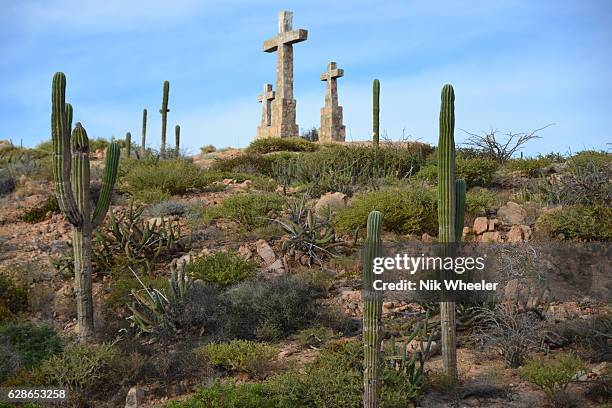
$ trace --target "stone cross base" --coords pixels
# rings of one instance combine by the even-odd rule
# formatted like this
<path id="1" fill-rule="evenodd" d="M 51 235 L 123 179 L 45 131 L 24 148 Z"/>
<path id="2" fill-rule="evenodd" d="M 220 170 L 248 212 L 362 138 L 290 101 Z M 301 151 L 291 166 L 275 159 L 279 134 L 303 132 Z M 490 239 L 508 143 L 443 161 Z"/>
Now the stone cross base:
<path id="1" fill-rule="evenodd" d="M 272 108 L 272 124 L 270 127 L 270 137 L 299 137 L 299 128 L 296 122 L 296 99 L 279 99 L 274 101 Z"/>
<path id="2" fill-rule="evenodd" d="M 345 127 L 343 124 L 343 113 L 341 105 L 336 107 L 325 107 L 321 108 L 321 127 L 319 133 L 319 142 L 345 141 Z"/>
<path id="3" fill-rule="evenodd" d="M 261 125 L 257 127 L 256 139 L 263 139 L 267 138 L 272 137 L 270 134 L 270 126 L 263 126 Z"/>

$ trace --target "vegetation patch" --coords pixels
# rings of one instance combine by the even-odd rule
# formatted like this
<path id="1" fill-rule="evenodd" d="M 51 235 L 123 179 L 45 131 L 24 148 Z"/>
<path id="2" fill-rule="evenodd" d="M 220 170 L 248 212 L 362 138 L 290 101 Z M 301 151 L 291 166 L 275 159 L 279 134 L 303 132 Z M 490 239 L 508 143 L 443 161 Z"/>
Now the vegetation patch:
<path id="1" fill-rule="evenodd" d="M 45 220 L 48 212 L 59 213 L 60 211 L 59 205 L 56 196 L 52 195 L 47 197 L 42 203 L 32 208 L 25 210 L 20 219 L 26 222 L 32 224 L 38 223 Z"/>
<path id="2" fill-rule="evenodd" d="M 455 165 L 456 179 L 462 179 L 466 181 L 468 188 L 477 187 L 489 187 L 494 185 L 494 175 L 499 167 L 498 163 L 492 159 L 480 158 L 465 158 L 457 155 Z M 426 163 L 418 174 L 418 179 L 426 180 L 432 183 L 437 183 L 438 174 L 437 159 L 437 154 L 431 154 Z"/>
<path id="3" fill-rule="evenodd" d="M 228 343 L 210 344 L 201 347 L 195 350 L 196 353 L 200 353 L 207 357 L 210 363 L 215 366 L 219 366 L 226 370 L 235 373 L 245 373 L 255 378 L 263 378 L 269 369 L 271 364 L 277 353 L 276 348 L 268 344 L 242 340 L 233 340 Z"/>
<path id="4" fill-rule="evenodd" d="M 28 306 L 28 290 L 26 286 L 15 283 L 10 277 L 0 273 L 0 322 L 12 318 L 13 316 L 26 310 Z"/>
<path id="5" fill-rule="evenodd" d="M 198 258 L 186 265 L 187 272 L 196 279 L 200 279 L 204 281 L 218 284 L 222 286 L 229 286 L 246 279 L 253 275 L 256 265 L 249 261 L 245 260 L 235 252 L 231 251 L 226 252 L 217 252 Z"/>
<path id="6" fill-rule="evenodd" d="M 577 205 L 575 206 L 568 206 L 548 212 L 540 216 L 537 222 L 537 226 L 547 233 L 551 237 L 556 237 L 561 234 L 565 239 L 569 239 L 583 241 L 600 241 L 607 242 L 612 241 L 612 207 L 602 206 L 587 206 Z"/>
<path id="7" fill-rule="evenodd" d="M 268 138 L 264 139 L 257 139 L 252 142 L 247 149 L 247 152 L 252 153 L 263 154 L 280 151 L 297 152 L 312 152 L 318 150 L 319 146 L 314 143 L 302 138 Z"/>
<path id="8" fill-rule="evenodd" d="M 282 210 L 284 203 L 283 197 L 273 193 L 244 193 L 229 196 L 218 206 L 211 208 L 206 208 L 203 213 L 204 219 L 218 219 L 223 218 L 232 220 L 237 222 L 248 230 L 263 226 L 269 223 L 269 219 Z"/>

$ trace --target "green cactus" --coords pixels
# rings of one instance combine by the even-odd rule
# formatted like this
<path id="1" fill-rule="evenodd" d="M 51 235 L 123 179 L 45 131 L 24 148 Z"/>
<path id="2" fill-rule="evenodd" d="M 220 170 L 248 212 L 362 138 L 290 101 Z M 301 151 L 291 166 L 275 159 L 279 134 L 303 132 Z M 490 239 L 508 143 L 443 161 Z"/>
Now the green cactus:
<path id="1" fill-rule="evenodd" d="M 382 255 L 382 244 L 381 235 L 383 219 L 382 213 L 373 210 L 368 216 L 367 225 L 367 237 L 365 246 L 363 300 L 364 307 L 363 320 L 364 364 L 364 408 L 376 408 L 378 404 L 379 378 L 379 371 L 381 360 L 381 339 L 382 293 L 372 288 L 375 277 L 373 270 L 373 260 Z"/>
<path id="2" fill-rule="evenodd" d="M 161 147 L 161 151 L 162 157 L 165 152 L 166 146 L 166 136 L 167 118 L 167 114 L 169 111 L 168 107 L 169 89 L 169 81 L 164 81 L 163 88 L 163 93 L 162 106 L 159 112 L 161 113 L 162 117 L 162 124 Z"/>
<path id="3" fill-rule="evenodd" d="M 146 136 L 147 116 L 147 108 L 143 109 L 142 120 L 142 136 L 140 152 L 142 157 L 144 157 L 146 153 Z"/>
<path id="4" fill-rule="evenodd" d="M 128 159 L 131 155 L 131 133 L 127 131 L 125 139 L 126 151 L 126 157 L 128 157 Z"/>
<path id="5" fill-rule="evenodd" d="M 72 243 L 74 255 L 75 287 L 77 306 L 77 317 L 79 328 L 79 340 L 83 343 L 90 341 L 93 335 L 92 267 L 91 260 L 92 230 L 102 222 L 109 207 L 113 188 L 116 181 L 120 150 L 118 144 L 114 142 L 110 143 L 107 149 L 100 196 L 92 213 L 90 193 L 89 141 L 85 130 L 80 123 L 76 124 L 71 137 L 72 107 L 65 102 L 66 79 L 64 73 L 59 72 L 54 75 L 52 89 L 52 118 L 51 123 L 52 133 L 54 178 L 59 207 L 73 227 Z"/>
<path id="6" fill-rule="evenodd" d="M 374 147 L 378 148 L 379 144 L 379 116 L 380 108 L 379 104 L 380 96 L 380 82 L 378 79 L 374 79 L 373 84 L 373 143 Z"/>
<path id="7" fill-rule="evenodd" d="M 440 124 L 438 150 L 438 208 L 439 230 L 439 243 L 450 244 L 460 241 L 463 229 L 466 191 L 466 183 L 462 180 L 455 180 L 455 158 L 454 127 L 455 123 L 454 104 L 455 97 L 453 87 L 447 84 L 443 87 L 441 95 Z M 455 302 L 447 299 L 444 293 L 440 304 L 441 322 L 441 341 L 444 371 L 452 381 L 457 381 L 456 344 L 456 307 Z M 444 255 L 451 255 L 447 252 L 452 250 L 451 246 L 443 247 Z"/>
<path id="8" fill-rule="evenodd" d="M 177 125 L 175 127 L 175 144 L 176 156 L 179 157 L 180 151 L 180 127 L 181 126 Z"/>

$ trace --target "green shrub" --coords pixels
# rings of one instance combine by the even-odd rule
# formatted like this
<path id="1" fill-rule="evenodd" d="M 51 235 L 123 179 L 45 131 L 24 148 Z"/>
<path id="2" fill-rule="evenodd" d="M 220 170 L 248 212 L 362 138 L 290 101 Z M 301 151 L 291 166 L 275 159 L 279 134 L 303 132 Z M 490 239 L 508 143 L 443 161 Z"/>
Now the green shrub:
<path id="1" fill-rule="evenodd" d="M 217 252 L 198 258 L 187 264 L 187 272 L 195 278 L 208 282 L 215 283 L 225 286 L 229 286 L 253 276 L 255 266 L 252 262 L 245 260 L 235 252 L 229 251 L 227 252 Z"/>
<path id="2" fill-rule="evenodd" d="M 476 217 L 485 215 L 487 211 L 493 207 L 497 201 L 495 193 L 486 189 L 472 189 L 467 193 L 466 202 L 466 214 Z"/>
<path id="3" fill-rule="evenodd" d="M 42 203 L 32 208 L 25 210 L 21 216 L 21 220 L 31 224 L 38 223 L 45 220 L 46 216 L 48 212 L 55 213 L 59 213 L 60 209 L 55 195 L 47 197 Z"/>
<path id="4" fill-rule="evenodd" d="M 383 226 L 384 230 L 405 234 L 420 234 L 426 232 L 434 235 L 437 230 L 437 204 L 434 191 L 423 188 L 412 187 L 405 190 L 393 189 L 370 192 L 355 196 L 347 208 L 338 210 L 333 221 L 336 230 L 341 233 L 349 233 L 358 228 L 365 226 L 368 214 L 375 209 L 385 214 Z"/>
<path id="5" fill-rule="evenodd" d="M 512 159 L 505 164 L 509 171 L 518 172 L 528 177 L 536 177 L 540 175 L 543 168 L 554 162 L 551 158 L 544 156 L 539 156 L 535 158 L 530 158 Z"/>
<path id="6" fill-rule="evenodd" d="M 283 198 L 277 194 L 271 193 L 244 193 L 229 196 L 219 205 L 210 209 L 206 209 L 204 213 L 205 217 L 212 219 L 226 218 L 237 222 L 249 230 L 265 225 L 269 222 L 269 218 L 273 217 L 274 213 L 282 210 L 284 203 Z"/>
<path id="7" fill-rule="evenodd" d="M 217 150 L 215 146 L 211 144 L 199 148 L 202 155 L 215 152 Z"/>
<path id="8" fill-rule="evenodd" d="M 236 373 L 245 373 L 257 378 L 262 378 L 266 373 L 277 354 L 276 348 L 265 343 L 260 343 L 242 340 L 233 340 L 229 343 L 209 344 L 201 347 L 195 350 L 196 353 L 200 353 L 206 356 L 211 364 L 216 366 L 220 366 L 229 371 Z"/>
<path id="9" fill-rule="evenodd" d="M 28 306 L 28 291 L 26 286 L 17 284 L 8 276 L 0 274 L 0 322 L 9 319 L 15 314 L 17 314 L 26 310 Z"/>
<path id="10" fill-rule="evenodd" d="M 307 328 L 300 331 L 294 336 L 297 342 L 301 347 L 306 348 L 319 349 L 330 341 L 336 338 L 337 336 L 333 329 L 325 327 L 314 327 L 310 328 Z"/>
<path id="11" fill-rule="evenodd" d="M 230 304 L 229 318 L 227 322 L 228 338 L 254 339 L 261 328 L 267 325 L 268 332 L 272 327 L 276 329 L 274 334 L 279 337 L 284 337 L 311 324 L 324 310 L 315 300 L 323 294 L 321 289 L 295 276 L 281 276 L 270 279 L 262 280 L 250 280 L 242 282 L 230 289 L 227 293 Z M 264 340 L 273 340 L 268 338 L 260 338 Z"/>
<path id="12" fill-rule="evenodd" d="M 252 153 L 264 154 L 279 151 L 302 152 L 312 152 L 318 150 L 318 145 L 302 138 L 267 138 L 265 139 L 257 139 L 252 142 L 247 149 L 247 152 Z"/>
<path id="13" fill-rule="evenodd" d="M 142 288 L 140 284 L 133 275 L 128 275 L 130 276 L 121 277 L 113 282 L 106 298 L 106 304 L 110 307 L 122 307 L 129 303 L 132 299 L 131 294 L 131 290 L 139 290 Z M 152 278 L 147 275 L 144 275 L 139 277 L 143 282 L 146 285 L 158 290 L 167 289 L 168 285 L 168 280 L 164 277 L 158 277 Z"/>
<path id="14" fill-rule="evenodd" d="M 550 329 L 554 333 L 573 344 L 583 347 L 586 352 L 586 356 L 590 361 L 595 363 L 612 360 L 612 348 L 610 347 L 609 340 L 612 336 L 612 316 L 604 314 L 587 319 L 563 320 Z"/>
<path id="15" fill-rule="evenodd" d="M 86 401 L 90 403 L 94 398 L 103 395 L 117 386 L 124 378 L 125 361 L 114 346 L 106 344 L 97 345 L 72 345 L 68 347 L 60 354 L 55 355 L 43 361 L 39 367 L 32 374 L 31 381 L 37 381 L 31 385 L 50 387 L 66 388 L 71 399 L 76 399 L 82 403 Z"/>
<path id="16" fill-rule="evenodd" d="M 0 383 L 17 369 L 31 369 L 38 366 L 40 362 L 62 351 L 61 341 L 53 329 L 47 326 L 38 326 L 29 322 L 21 323 L 9 323 L 4 325 L 0 325 L 0 344 L 4 344 L 4 348 L 0 347 Z"/>
<path id="17" fill-rule="evenodd" d="M 189 400 L 169 406 L 175 408 L 207 407 L 230 408 L 240 407 L 285 408 L 358 408 L 363 406 L 363 345 L 359 342 L 348 342 L 340 344 L 333 343 L 324 347 L 314 362 L 301 369 L 296 369 L 271 377 L 259 384 L 244 384 L 240 385 L 215 383 L 210 387 L 202 390 Z M 418 395 L 419 384 L 411 384 L 404 375 L 384 365 L 381 369 L 381 408 L 404 408 L 409 400 Z"/>
<path id="18" fill-rule="evenodd" d="M 537 222 L 537 226 L 551 237 L 555 237 L 561 234 L 567 239 L 586 241 L 602 241 L 607 242 L 612 240 L 612 208 L 605 206 L 578 206 L 568 206 L 548 212 L 540 216 Z"/>
<path id="19" fill-rule="evenodd" d="M 524 379 L 534 384 L 542 389 L 551 402 L 555 400 L 556 394 L 565 391 L 570 382 L 576 379 L 580 372 L 586 373 L 586 364 L 581 359 L 574 355 L 570 354 L 561 354 L 545 360 L 531 359 L 519 370 L 520 376 Z"/>
<path id="20" fill-rule="evenodd" d="M 584 168 L 592 164 L 593 164 L 599 167 L 608 165 L 612 164 L 612 155 L 604 151 L 598 151 L 586 150 L 577 153 L 568 160 L 568 164 L 572 167 Z"/>
<path id="21" fill-rule="evenodd" d="M 144 160 L 132 159 L 126 159 L 121 161 L 120 176 L 121 188 L 131 194 L 136 196 L 153 192 L 157 195 L 178 195 L 183 194 L 190 189 L 199 189 L 207 186 L 207 180 L 203 175 L 203 171 L 191 162 L 183 159 L 176 159 L 160 160 L 153 158 Z"/>
<path id="22" fill-rule="evenodd" d="M 455 163 L 456 173 L 456 178 L 465 180 L 467 184 L 468 188 L 475 187 L 488 187 L 494 185 L 494 174 L 499 166 L 494 160 L 482 158 L 465 158 L 458 156 Z M 425 166 L 418 172 L 418 179 L 426 180 L 433 183 L 437 183 L 437 178 L 438 174 L 436 153 L 429 156 Z"/>
<path id="23" fill-rule="evenodd" d="M 211 167 L 211 171 L 222 172 L 229 172 L 249 174 L 262 174 L 268 176 L 272 176 L 273 172 L 272 173 L 273 160 L 269 157 L 258 154 L 246 154 L 227 159 L 220 159 L 214 162 Z"/>

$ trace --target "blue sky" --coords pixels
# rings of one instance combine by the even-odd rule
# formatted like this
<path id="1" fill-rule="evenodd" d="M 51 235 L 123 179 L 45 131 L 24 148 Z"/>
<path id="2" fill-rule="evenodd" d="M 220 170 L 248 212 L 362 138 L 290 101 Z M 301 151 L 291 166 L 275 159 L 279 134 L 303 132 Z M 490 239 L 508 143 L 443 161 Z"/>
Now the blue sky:
<path id="1" fill-rule="evenodd" d="M 308 128 L 319 125 L 319 110 L 324 101 L 325 84 L 318 77 L 332 59 L 346 72 L 339 82 L 340 102 L 343 106 L 348 140 L 368 139 L 371 134 L 371 79 L 381 79 L 381 127 L 391 140 L 406 135 L 427 142 L 436 142 L 440 90 L 444 83 L 454 84 L 456 95 L 456 126 L 474 132 L 496 129 L 515 132 L 532 130 L 553 122 L 557 124 L 541 132 L 543 138 L 527 145 L 528 154 L 575 151 L 585 148 L 607 149 L 612 127 L 612 1 L 608 0 L 383 1 L 281 1 L 111 0 L 0 0 L 3 12 L 0 21 L 0 138 L 31 146 L 49 137 L 51 75 L 58 70 L 66 73 L 68 80 L 67 98 L 75 108 L 75 119 L 83 123 L 91 137 L 123 137 L 128 130 L 139 141 L 142 108 L 149 108 L 148 140 L 153 147 L 159 145 L 161 121 L 159 111 L 163 79 L 171 81 L 169 129 L 180 123 L 184 145 L 194 152 L 202 145 L 245 146 L 253 139 L 262 112 L 256 98 L 265 82 L 274 83 L 276 56 L 260 51 L 264 40 L 275 35 L 279 10 L 294 10 L 293 27 L 309 29 L 308 41 L 295 45 L 295 92 L 299 127 Z M 455 137 L 459 144 L 466 136 L 458 130 Z"/>

